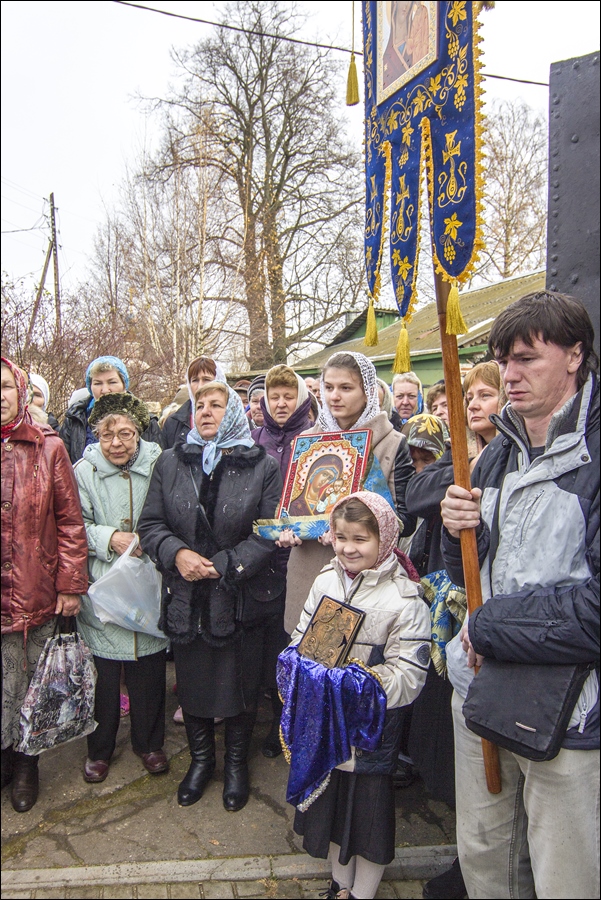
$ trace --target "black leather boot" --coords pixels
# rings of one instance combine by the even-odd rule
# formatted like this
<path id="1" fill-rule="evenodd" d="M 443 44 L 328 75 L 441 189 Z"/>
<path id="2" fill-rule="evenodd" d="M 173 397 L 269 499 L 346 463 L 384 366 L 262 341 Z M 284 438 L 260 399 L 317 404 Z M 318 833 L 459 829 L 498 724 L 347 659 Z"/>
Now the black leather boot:
<path id="1" fill-rule="evenodd" d="M 234 717 L 225 718 L 225 743 L 223 805 L 227 811 L 238 811 L 244 807 L 248 801 L 250 789 L 248 767 L 248 755 L 256 714 L 256 709 L 251 712 L 247 711 Z"/>
<path id="2" fill-rule="evenodd" d="M 467 891 L 461 871 L 459 859 L 457 857 L 452 864 L 451 868 L 427 882 L 424 886 L 422 895 L 425 900 L 437 900 L 438 897 L 442 900 L 461 900 L 467 896 Z"/>
<path id="3" fill-rule="evenodd" d="M 192 805 L 200 799 L 215 770 L 215 739 L 213 718 L 199 718 L 192 716 L 184 711 L 184 720 L 191 757 L 191 763 L 187 773 L 178 788 L 178 804 L 183 807 Z"/>
<path id="4" fill-rule="evenodd" d="M 38 798 L 39 788 L 39 780 L 38 769 L 39 757 L 15 752 L 13 759 L 13 775 L 11 797 L 13 809 L 18 812 L 26 812 L 34 806 Z"/>
<path id="5" fill-rule="evenodd" d="M 11 746 L 1 750 L 1 785 L 2 789 L 12 781 L 13 773 L 14 750 L 12 746 Z"/>
<path id="6" fill-rule="evenodd" d="M 278 756 L 282 753 L 282 748 L 280 740 L 280 724 L 283 705 L 276 688 L 271 691 L 271 696 L 273 715 L 272 723 L 269 732 L 264 741 L 261 750 L 262 754 L 268 758 L 274 758 Z"/>

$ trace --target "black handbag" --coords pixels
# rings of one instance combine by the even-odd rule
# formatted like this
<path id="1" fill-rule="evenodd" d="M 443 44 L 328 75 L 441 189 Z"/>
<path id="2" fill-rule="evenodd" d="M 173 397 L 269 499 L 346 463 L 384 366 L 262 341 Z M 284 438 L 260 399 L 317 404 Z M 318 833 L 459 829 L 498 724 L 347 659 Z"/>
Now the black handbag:
<path id="1" fill-rule="evenodd" d="M 559 665 L 533 665 L 502 661 L 486 658 L 480 670 L 472 681 L 463 707 L 463 711 L 468 729 L 491 742 L 518 755 L 534 761 L 551 760 L 558 755 L 572 714 L 584 684 L 595 664 Z"/>

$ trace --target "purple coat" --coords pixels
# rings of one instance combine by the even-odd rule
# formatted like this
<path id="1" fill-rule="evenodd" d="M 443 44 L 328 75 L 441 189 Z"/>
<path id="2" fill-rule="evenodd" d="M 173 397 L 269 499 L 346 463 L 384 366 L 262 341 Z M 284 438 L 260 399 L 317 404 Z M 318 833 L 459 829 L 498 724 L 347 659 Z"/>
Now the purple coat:
<path id="1" fill-rule="evenodd" d="M 264 417 L 264 425 L 252 430 L 251 435 L 257 445 L 264 447 L 267 453 L 278 461 L 283 482 L 286 476 L 291 453 L 293 439 L 302 432 L 312 426 L 308 418 L 311 405 L 310 397 L 301 405 L 282 426 L 278 425 L 268 412 L 264 396 L 260 402 Z M 275 567 L 282 573 L 286 572 L 290 549 L 277 548 L 274 558 Z"/>
<path id="2" fill-rule="evenodd" d="M 251 435 L 257 445 L 263 446 L 268 454 L 278 461 L 283 481 L 285 480 L 291 453 L 291 446 L 293 439 L 305 430 L 312 426 L 308 418 L 311 405 L 310 397 L 298 408 L 282 426 L 278 425 L 268 412 L 264 396 L 260 402 L 264 417 L 264 425 L 252 430 Z"/>

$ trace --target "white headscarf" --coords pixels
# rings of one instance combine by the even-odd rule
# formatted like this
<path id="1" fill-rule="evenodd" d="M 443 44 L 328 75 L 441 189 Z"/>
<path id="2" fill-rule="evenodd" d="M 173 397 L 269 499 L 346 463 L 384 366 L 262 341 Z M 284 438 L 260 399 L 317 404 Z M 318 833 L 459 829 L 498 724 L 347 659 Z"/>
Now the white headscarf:
<path id="1" fill-rule="evenodd" d="M 340 426 L 328 408 L 324 384 L 324 373 L 330 367 L 337 366 L 336 357 L 344 355 L 352 356 L 358 364 L 360 370 L 363 389 L 367 398 L 367 403 L 357 422 L 351 428 L 356 429 L 362 428 L 380 413 L 377 385 L 377 373 L 373 364 L 364 354 L 344 351 L 344 353 L 337 353 L 330 357 L 324 367 L 320 380 L 321 386 L 322 409 L 316 424 L 322 431 L 341 431 Z"/>
<path id="2" fill-rule="evenodd" d="M 294 372 L 298 385 L 298 394 L 296 406 L 296 409 L 299 409 L 302 404 L 307 400 L 309 396 L 309 392 L 304 380 L 301 376 Z"/>
<path id="3" fill-rule="evenodd" d="M 30 382 L 41 391 L 44 399 L 43 409 L 46 410 L 49 402 L 49 386 L 46 380 L 41 375 L 29 372 L 29 378 Z"/>
<path id="4" fill-rule="evenodd" d="M 78 403 L 85 399 L 88 400 L 91 395 L 87 387 L 74 390 L 71 395 L 68 402 L 68 407 L 70 407 L 76 403 Z"/>

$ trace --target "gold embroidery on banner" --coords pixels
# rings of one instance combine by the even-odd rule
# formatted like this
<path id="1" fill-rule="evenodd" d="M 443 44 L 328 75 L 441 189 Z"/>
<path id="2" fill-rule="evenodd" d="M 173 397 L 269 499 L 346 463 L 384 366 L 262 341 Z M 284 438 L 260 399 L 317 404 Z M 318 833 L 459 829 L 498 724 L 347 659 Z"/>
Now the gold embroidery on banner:
<path id="1" fill-rule="evenodd" d="M 461 141 L 455 143 L 455 137 L 457 130 L 453 132 L 445 134 L 446 146 L 442 154 L 443 164 L 449 164 L 449 172 L 442 171 L 438 177 L 440 192 L 437 198 L 438 208 L 443 208 L 450 203 L 460 203 L 467 189 L 466 176 L 468 166 L 466 161 L 460 161 L 456 163 L 455 158 L 461 156 Z"/>
<path id="2" fill-rule="evenodd" d="M 415 210 L 415 205 L 410 203 L 405 202 L 410 199 L 410 192 L 405 183 L 406 176 L 402 175 L 399 179 L 399 188 L 396 194 L 396 208 L 393 212 L 392 217 L 392 221 L 391 244 L 395 244 L 399 241 L 406 241 L 410 237 L 413 226 L 411 219 Z"/>

